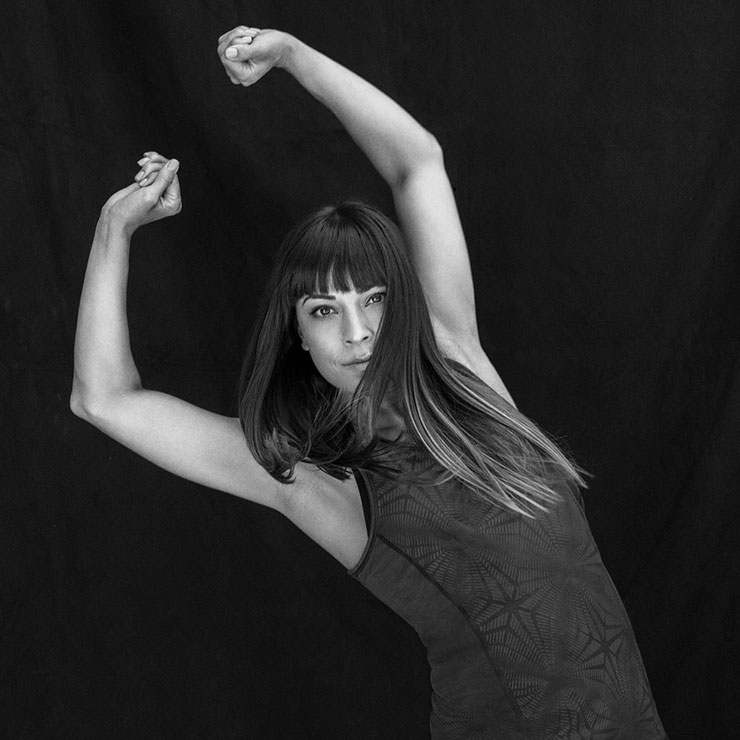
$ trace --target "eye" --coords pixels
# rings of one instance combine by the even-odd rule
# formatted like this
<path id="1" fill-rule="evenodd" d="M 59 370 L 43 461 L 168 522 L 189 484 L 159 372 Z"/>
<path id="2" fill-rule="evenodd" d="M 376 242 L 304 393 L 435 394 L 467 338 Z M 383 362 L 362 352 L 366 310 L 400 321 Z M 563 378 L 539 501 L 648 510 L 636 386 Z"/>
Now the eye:
<path id="1" fill-rule="evenodd" d="M 366 305 L 375 304 L 379 304 L 384 302 L 386 294 L 384 290 L 373 294 L 367 299 Z"/>
<path id="2" fill-rule="evenodd" d="M 320 305 L 315 308 L 311 311 L 311 315 L 317 317 L 322 318 L 330 316 L 334 311 L 332 307 L 325 305 Z"/>

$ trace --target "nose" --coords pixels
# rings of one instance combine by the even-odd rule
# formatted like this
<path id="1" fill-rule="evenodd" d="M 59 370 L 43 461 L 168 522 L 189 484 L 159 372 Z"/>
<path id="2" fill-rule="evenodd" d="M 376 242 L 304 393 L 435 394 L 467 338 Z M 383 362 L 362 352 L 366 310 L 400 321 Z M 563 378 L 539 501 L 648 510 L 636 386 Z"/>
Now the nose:
<path id="1" fill-rule="evenodd" d="M 360 310 L 347 310 L 344 314 L 343 331 L 345 344 L 359 344 L 368 340 L 372 336 L 373 330 L 367 316 Z"/>

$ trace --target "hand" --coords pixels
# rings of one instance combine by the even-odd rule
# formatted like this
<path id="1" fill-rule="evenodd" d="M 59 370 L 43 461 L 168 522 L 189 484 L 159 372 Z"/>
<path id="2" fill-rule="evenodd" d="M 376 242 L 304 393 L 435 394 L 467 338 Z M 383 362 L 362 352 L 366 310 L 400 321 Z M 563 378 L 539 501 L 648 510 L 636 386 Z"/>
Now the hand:
<path id="1" fill-rule="evenodd" d="M 288 47 L 288 36 L 282 32 L 268 29 L 264 30 L 243 26 L 239 26 L 219 37 L 218 54 L 228 76 L 232 83 L 247 86 L 254 84 L 271 69 L 275 66 L 281 66 Z"/>
<path id="2" fill-rule="evenodd" d="M 180 163 L 175 159 L 169 160 L 156 152 L 146 152 L 138 163 L 141 169 L 135 178 L 135 182 L 112 195 L 103 207 L 103 214 L 123 227 L 127 233 L 132 234 L 139 226 L 180 213 L 182 206 L 179 182 L 176 174 Z"/>

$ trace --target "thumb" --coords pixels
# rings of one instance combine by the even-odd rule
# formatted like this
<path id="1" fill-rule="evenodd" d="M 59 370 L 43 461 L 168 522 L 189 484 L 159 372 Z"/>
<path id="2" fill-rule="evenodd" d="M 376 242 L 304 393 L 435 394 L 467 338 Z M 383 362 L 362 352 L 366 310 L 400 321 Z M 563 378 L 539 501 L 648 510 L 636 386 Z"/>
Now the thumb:
<path id="1" fill-rule="evenodd" d="M 226 48 L 224 55 L 227 61 L 235 62 L 248 60 L 252 55 L 252 49 L 251 44 L 243 43 L 237 43 Z"/>
<path id="2" fill-rule="evenodd" d="M 171 185 L 175 179 L 176 174 L 179 167 L 179 161 L 176 159 L 170 159 L 158 173 L 156 178 L 149 188 L 153 196 L 159 199 Z"/>

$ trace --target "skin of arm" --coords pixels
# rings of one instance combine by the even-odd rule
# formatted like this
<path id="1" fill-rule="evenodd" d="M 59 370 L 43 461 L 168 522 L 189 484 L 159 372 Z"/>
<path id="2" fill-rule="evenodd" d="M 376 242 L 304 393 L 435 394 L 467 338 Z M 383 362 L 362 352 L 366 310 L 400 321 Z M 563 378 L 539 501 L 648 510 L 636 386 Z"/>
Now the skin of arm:
<path id="1" fill-rule="evenodd" d="M 434 136 L 388 96 L 357 75 L 290 35 L 274 30 L 259 30 L 241 26 L 220 37 L 218 51 L 227 73 L 233 83 L 248 86 L 255 83 L 273 66 L 285 69 L 314 97 L 333 112 L 391 189 L 399 221 L 424 290 L 438 342 L 444 353 L 468 366 L 508 401 L 513 404 L 511 397 L 480 344 L 477 327 L 473 281 L 466 243 L 452 189 L 445 170 L 442 150 Z"/>
<path id="2" fill-rule="evenodd" d="M 131 236 L 140 225 L 178 213 L 181 205 L 176 162 L 150 152 L 138 163 L 142 168 L 135 182 L 112 196 L 104 206 L 92 246 L 81 299 L 75 347 L 75 373 L 70 404 L 74 413 L 156 464 L 182 477 L 277 509 L 345 565 L 355 564 L 367 540 L 359 496 L 354 480 L 337 481 L 302 463 L 296 466 L 294 485 L 285 486 L 269 476 L 249 452 L 237 419 L 214 414 L 166 394 L 144 389 L 130 350 L 126 310 L 126 290 Z M 438 341 L 447 355 L 465 363 L 507 399 L 507 392 L 478 342 L 470 266 L 455 203 L 436 140 L 388 97 L 357 76 L 285 33 L 238 28 L 220 38 L 219 54 L 230 79 L 236 84 L 251 85 L 275 65 L 283 67 L 334 112 L 392 189 L 399 217 L 425 290 Z M 236 52 L 227 51 L 236 39 Z"/>
<path id="3" fill-rule="evenodd" d="M 113 195 L 103 208 L 96 229 L 86 272 L 80 304 L 75 344 L 75 369 L 70 405 L 76 415 L 88 421 L 121 443 L 162 467 L 185 478 L 277 508 L 281 507 L 283 486 L 269 476 L 249 453 L 237 420 L 211 413 L 166 394 L 144 389 L 131 352 L 126 311 L 126 295 L 131 235 L 143 224 L 178 213 L 181 206 L 176 160 L 171 160 L 171 166 L 164 166 L 164 161 L 149 183 L 135 183 Z"/>
<path id="4" fill-rule="evenodd" d="M 131 236 L 140 225 L 179 213 L 181 206 L 176 160 L 168 160 L 154 152 L 147 153 L 135 183 L 114 194 L 103 207 L 94 237 L 81 296 L 75 344 L 75 370 L 70 404 L 74 413 L 138 454 L 176 475 L 278 510 L 346 567 L 352 567 L 360 557 L 367 540 L 361 501 L 354 479 L 339 481 L 306 464 L 297 464 L 291 486 L 276 481 L 258 463 L 247 447 L 238 419 L 209 412 L 170 395 L 143 388 L 131 351 L 126 313 L 126 294 Z"/>

